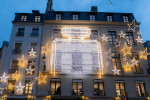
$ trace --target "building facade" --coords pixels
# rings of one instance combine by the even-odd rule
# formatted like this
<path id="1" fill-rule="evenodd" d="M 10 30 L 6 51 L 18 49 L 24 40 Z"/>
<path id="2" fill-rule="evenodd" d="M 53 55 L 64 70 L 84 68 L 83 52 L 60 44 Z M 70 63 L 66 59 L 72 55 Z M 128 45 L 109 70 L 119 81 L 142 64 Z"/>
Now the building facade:
<path id="1" fill-rule="evenodd" d="M 150 41 L 146 41 L 144 44 L 145 48 L 146 48 L 148 53 L 150 53 Z M 150 75 L 150 55 L 146 56 L 148 57 L 148 61 L 149 67 L 148 72 Z"/>
<path id="2" fill-rule="evenodd" d="M 1 98 L 8 100 L 82 100 L 149 100 L 150 92 L 150 81 L 147 69 L 149 68 L 147 58 L 148 53 L 144 47 L 141 36 L 139 27 L 140 23 L 136 21 L 132 13 L 114 13 L 98 12 L 96 6 L 92 7 L 90 12 L 56 11 L 52 10 L 52 0 L 48 0 L 47 8 L 45 13 L 41 13 L 38 11 L 34 11 L 31 13 L 17 13 L 13 22 L 13 26 L 9 44 L 4 64 L 0 73 L 0 92 Z"/>

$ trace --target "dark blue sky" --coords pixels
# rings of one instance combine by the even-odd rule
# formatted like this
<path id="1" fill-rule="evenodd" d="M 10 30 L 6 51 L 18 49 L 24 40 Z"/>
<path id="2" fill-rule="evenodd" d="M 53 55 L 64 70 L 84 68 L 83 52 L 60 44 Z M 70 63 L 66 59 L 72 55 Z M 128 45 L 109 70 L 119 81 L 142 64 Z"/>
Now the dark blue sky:
<path id="1" fill-rule="evenodd" d="M 94 5 L 98 6 L 98 10 L 101 12 L 127 12 L 134 13 L 134 15 L 137 21 L 140 22 L 141 22 L 140 28 L 142 32 L 142 38 L 145 40 L 143 41 L 150 40 L 150 0 L 112 0 L 114 4 L 115 5 L 109 5 L 108 0 L 53 0 L 54 2 L 53 9 L 57 11 L 59 10 L 64 11 L 90 11 L 90 7 Z M 31 13 L 33 9 L 34 10 L 41 10 L 39 11 L 43 13 L 45 12 L 47 0 L 0 0 L 0 47 L 3 41 L 9 41 L 10 36 L 12 27 L 12 25 L 11 21 L 13 21 L 14 17 L 16 12 L 21 13 Z"/>

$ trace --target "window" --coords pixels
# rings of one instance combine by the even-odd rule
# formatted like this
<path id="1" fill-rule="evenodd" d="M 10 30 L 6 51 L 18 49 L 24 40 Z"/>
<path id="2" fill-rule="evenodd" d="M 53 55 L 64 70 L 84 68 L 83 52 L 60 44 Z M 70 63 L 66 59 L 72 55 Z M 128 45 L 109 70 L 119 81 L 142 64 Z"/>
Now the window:
<path id="1" fill-rule="evenodd" d="M 112 16 L 107 16 L 107 20 L 108 22 L 112 22 Z"/>
<path id="2" fill-rule="evenodd" d="M 56 14 L 56 20 L 61 20 L 61 14 Z"/>
<path id="3" fill-rule="evenodd" d="M 104 96 L 104 82 L 101 80 L 94 80 L 94 96 Z"/>
<path id="4" fill-rule="evenodd" d="M 125 84 L 124 81 L 116 81 L 115 86 L 116 84 L 116 92 L 117 96 L 126 96 L 125 88 Z"/>
<path id="5" fill-rule="evenodd" d="M 14 80 L 8 80 L 8 84 L 6 89 L 6 93 L 9 94 L 14 94 L 15 92 L 15 85 L 16 81 Z"/>
<path id="6" fill-rule="evenodd" d="M 30 51 L 33 47 L 33 50 L 37 50 L 37 43 L 31 43 L 30 46 Z"/>
<path id="7" fill-rule="evenodd" d="M 39 16 L 35 16 L 35 22 L 40 22 L 41 17 Z"/>
<path id="8" fill-rule="evenodd" d="M 11 65 L 11 69 L 9 69 L 9 73 L 13 73 L 18 72 L 18 61 L 17 60 L 13 60 Z"/>
<path id="9" fill-rule="evenodd" d="M 32 94 L 32 90 L 33 86 L 32 88 L 33 85 L 32 80 L 25 80 L 25 94 Z"/>
<path id="10" fill-rule="evenodd" d="M 113 68 L 115 69 L 116 66 L 117 69 L 121 69 L 121 65 L 120 54 L 113 54 L 112 57 Z"/>
<path id="11" fill-rule="evenodd" d="M 73 20 L 78 20 L 78 15 L 73 15 Z"/>
<path id="12" fill-rule="evenodd" d="M 22 28 L 18 28 L 18 33 L 15 35 L 19 37 L 23 37 L 24 35 L 24 30 L 26 29 Z"/>
<path id="13" fill-rule="evenodd" d="M 13 53 L 21 53 L 22 47 L 22 43 L 15 43 L 15 47 L 13 51 Z"/>
<path id="14" fill-rule="evenodd" d="M 131 44 L 130 43 L 135 45 L 135 43 L 133 37 L 133 33 L 131 32 L 126 32 L 126 34 L 127 44 Z"/>
<path id="15" fill-rule="evenodd" d="M 95 15 L 90 15 L 90 21 L 95 21 Z"/>
<path id="16" fill-rule="evenodd" d="M 139 62 L 137 65 L 133 65 L 132 68 L 133 68 L 133 72 L 142 72 L 141 65 Z M 134 57 L 136 61 L 139 61 L 139 56 L 137 54 L 133 54 L 131 55 L 131 59 L 132 61 Z"/>
<path id="17" fill-rule="evenodd" d="M 146 95 L 145 87 L 145 83 L 141 81 L 137 81 L 136 83 L 136 87 L 138 96 L 143 97 L 147 96 Z"/>
<path id="18" fill-rule="evenodd" d="M 129 22 L 129 20 L 128 16 L 123 16 L 123 21 L 125 22 Z"/>
<path id="19" fill-rule="evenodd" d="M 83 95 L 83 80 L 73 80 L 72 86 L 73 90 L 73 93 L 71 94 L 76 95 Z"/>
<path id="20" fill-rule="evenodd" d="M 109 40 L 109 44 L 113 44 L 116 43 L 116 32 L 114 31 L 110 31 L 108 32 Z"/>
<path id="21" fill-rule="evenodd" d="M 53 39 L 62 38 L 61 29 L 54 29 L 53 32 Z"/>
<path id="22" fill-rule="evenodd" d="M 98 40 L 98 30 L 91 30 L 91 37 L 90 35 L 91 40 Z"/>
<path id="23" fill-rule="evenodd" d="M 28 61 L 28 65 L 27 68 L 28 70 L 30 66 L 32 68 L 30 69 L 35 69 L 35 61 L 30 61 L 32 60 Z M 35 72 L 35 70 L 33 70 L 32 73 L 33 75 Z M 31 75 L 29 72 L 28 74 Z M 26 73 L 27 74 L 27 70 Z"/>
<path id="24" fill-rule="evenodd" d="M 39 28 L 33 28 L 32 30 L 31 37 L 38 37 L 39 35 Z"/>
<path id="25" fill-rule="evenodd" d="M 60 79 L 51 79 L 50 82 L 50 91 L 51 95 L 61 95 L 61 83 Z"/>
<path id="26" fill-rule="evenodd" d="M 21 16 L 21 21 L 26 22 L 27 20 L 27 16 L 23 16 L 25 15 Z"/>

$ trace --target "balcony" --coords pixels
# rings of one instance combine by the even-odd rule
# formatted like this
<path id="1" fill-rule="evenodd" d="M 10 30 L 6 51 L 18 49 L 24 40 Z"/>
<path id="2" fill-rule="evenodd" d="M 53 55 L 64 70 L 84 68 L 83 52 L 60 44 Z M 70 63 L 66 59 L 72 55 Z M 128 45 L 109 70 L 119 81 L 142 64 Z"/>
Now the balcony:
<path id="1" fill-rule="evenodd" d="M 14 54 L 21 54 L 21 50 L 17 49 L 15 49 L 11 52 Z"/>
<path id="2" fill-rule="evenodd" d="M 72 95 L 76 95 L 81 96 L 83 95 L 83 90 L 72 90 Z"/>
<path id="3" fill-rule="evenodd" d="M 24 33 L 16 33 L 16 37 L 24 37 Z"/>
<path id="4" fill-rule="evenodd" d="M 18 68 L 13 68 L 9 69 L 9 72 L 7 73 L 11 74 L 16 73 L 16 70 L 18 73 Z"/>
<path id="5" fill-rule="evenodd" d="M 105 94 L 104 90 L 99 90 L 95 89 L 94 92 L 94 96 L 105 96 Z"/>

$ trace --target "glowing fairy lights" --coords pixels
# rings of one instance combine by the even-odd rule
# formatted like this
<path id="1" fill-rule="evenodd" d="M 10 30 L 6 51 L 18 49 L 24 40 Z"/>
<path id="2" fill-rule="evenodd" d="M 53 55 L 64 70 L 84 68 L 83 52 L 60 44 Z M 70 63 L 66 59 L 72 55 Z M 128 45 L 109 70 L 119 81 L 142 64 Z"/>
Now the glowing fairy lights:
<path id="1" fill-rule="evenodd" d="M 17 80 L 20 76 L 17 71 L 16 72 L 12 74 L 12 78 Z"/>
<path id="2" fill-rule="evenodd" d="M 120 47 L 121 41 L 120 41 L 116 39 L 116 43 L 115 44 L 116 48 L 119 47 Z"/>
<path id="3" fill-rule="evenodd" d="M 21 67 L 25 67 L 26 66 L 28 61 L 27 60 L 24 55 L 22 57 L 17 59 L 18 61 L 18 66 Z"/>
<path id="4" fill-rule="evenodd" d="M 147 55 L 149 55 L 148 51 L 147 53 L 147 48 L 144 50 L 139 52 L 139 58 L 142 59 L 147 60 Z"/>
<path id="5" fill-rule="evenodd" d="M 139 60 L 138 62 L 133 56 L 133 59 L 131 61 L 133 65 L 138 65 Z"/>
<path id="6" fill-rule="evenodd" d="M 10 76 L 6 76 L 5 72 L 1 78 L 0 76 L 1 81 L 0 79 L 1 82 L 6 82 L 8 77 Z"/>
<path id="7" fill-rule="evenodd" d="M 102 40 L 103 41 L 107 41 L 108 37 L 104 36 L 106 35 L 104 33 L 102 38 L 101 36 Z"/>
<path id="8" fill-rule="evenodd" d="M 124 47 L 121 51 L 123 52 L 123 56 L 125 56 L 131 54 L 131 51 L 132 47 L 128 47 L 126 43 L 125 42 Z"/>
<path id="9" fill-rule="evenodd" d="M 3 95 L 5 96 L 0 97 L 0 100 L 7 100 L 7 95 Z"/>
<path id="10" fill-rule="evenodd" d="M 0 94 L 4 94 L 3 93 L 4 88 L 0 88 Z"/>
<path id="11" fill-rule="evenodd" d="M 111 59 L 112 59 L 112 57 L 111 48 L 106 52 L 105 53 L 105 57 Z"/>
<path id="12" fill-rule="evenodd" d="M 46 55 L 50 54 L 50 50 L 48 42 L 46 45 L 41 48 L 41 50 L 42 48 L 41 53 Z"/>
<path id="13" fill-rule="evenodd" d="M 33 48 L 32 48 L 30 52 L 29 53 L 31 57 L 35 57 L 36 52 L 35 52 Z"/>
<path id="14" fill-rule="evenodd" d="M 47 75 L 42 75 L 41 71 L 40 73 L 39 71 L 39 77 L 35 79 L 37 79 L 39 84 L 43 83 L 47 83 L 46 82 Z"/>
<path id="15" fill-rule="evenodd" d="M 32 69 L 32 68 L 31 64 L 27 70 L 26 68 L 27 73 L 25 74 L 31 74 L 32 75 L 34 70 L 36 69 Z"/>
<path id="16" fill-rule="evenodd" d="M 138 43 L 143 43 L 143 39 L 139 38 L 141 37 L 139 35 L 137 39 L 136 38 L 137 42 Z"/>
<path id="17" fill-rule="evenodd" d="M 14 86 L 15 85 L 9 84 L 8 83 L 8 88 L 9 90 L 13 90 Z"/>
<path id="18" fill-rule="evenodd" d="M 115 66 L 115 69 L 111 71 L 115 72 L 114 73 L 114 75 L 120 75 L 119 71 L 120 72 L 120 70 L 118 70 Z"/>
<path id="19" fill-rule="evenodd" d="M 132 69 L 132 65 L 129 65 L 128 61 L 127 64 L 124 66 L 123 67 L 124 71 L 127 72 L 131 71 Z"/>
<path id="20" fill-rule="evenodd" d="M 25 86 L 22 86 L 21 81 L 17 87 L 16 85 L 17 91 L 18 92 L 23 93 L 23 88 L 24 90 Z"/>
<path id="21" fill-rule="evenodd" d="M 126 34 L 122 33 L 124 32 L 122 30 L 121 33 L 119 35 L 120 38 L 125 38 Z"/>
<path id="22" fill-rule="evenodd" d="M 140 26 L 136 25 L 135 18 L 131 24 L 128 24 L 128 30 L 132 30 L 134 33 L 136 29 L 137 28 Z"/>

